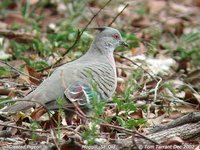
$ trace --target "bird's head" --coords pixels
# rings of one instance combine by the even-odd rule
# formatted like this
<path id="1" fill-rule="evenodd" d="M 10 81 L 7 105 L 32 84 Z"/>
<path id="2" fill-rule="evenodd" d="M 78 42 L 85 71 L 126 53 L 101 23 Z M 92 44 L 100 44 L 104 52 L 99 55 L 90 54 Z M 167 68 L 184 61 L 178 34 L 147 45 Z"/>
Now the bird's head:
<path id="1" fill-rule="evenodd" d="M 99 34 L 98 32 L 95 38 L 94 43 L 94 45 L 95 43 L 97 47 L 101 52 L 106 53 L 113 52 L 115 48 L 116 48 L 121 45 L 128 47 L 128 44 L 123 40 L 121 35 L 119 31 L 113 28 L 109 27 L 103 27 L 99 28 L 94 28 L 98 30 L 99 30 Z"/>

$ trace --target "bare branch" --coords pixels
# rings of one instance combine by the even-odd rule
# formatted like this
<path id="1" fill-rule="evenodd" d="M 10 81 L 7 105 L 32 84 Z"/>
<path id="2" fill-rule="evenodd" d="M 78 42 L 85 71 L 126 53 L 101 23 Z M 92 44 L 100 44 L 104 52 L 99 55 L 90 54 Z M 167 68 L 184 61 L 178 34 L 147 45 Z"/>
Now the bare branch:
<path id="1" fill-rule="evenodd" d="M 122 10 L 117 14 L 108 26 L 111 26 L 116 20 L 123 12 L 129 5 L 130 4 L 126 4 Z"/>

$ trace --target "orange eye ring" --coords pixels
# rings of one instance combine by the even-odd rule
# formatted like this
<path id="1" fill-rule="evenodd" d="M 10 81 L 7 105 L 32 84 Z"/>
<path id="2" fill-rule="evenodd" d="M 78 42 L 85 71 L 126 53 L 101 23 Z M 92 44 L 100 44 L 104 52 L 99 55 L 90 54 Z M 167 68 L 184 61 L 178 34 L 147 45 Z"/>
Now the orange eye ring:
<path id="1" fill-rule="evenodd" d="M 113 34 L 113 38 L 115 39 L 119 39 L 119 35 L 116 33 L 117 34 Z"/>

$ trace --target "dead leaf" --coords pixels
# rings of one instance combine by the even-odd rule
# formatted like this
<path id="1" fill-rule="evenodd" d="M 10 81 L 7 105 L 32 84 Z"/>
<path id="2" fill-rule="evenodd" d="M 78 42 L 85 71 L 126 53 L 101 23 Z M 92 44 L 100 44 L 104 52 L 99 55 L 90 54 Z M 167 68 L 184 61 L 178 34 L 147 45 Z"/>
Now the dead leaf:
<path id="1" fill-rule="evenodd" d="M 175 11 L 179 13 L 186 14 L 190 13 L 189 14 L 193 11 L 193 10 L 189 7 L 176 3 L 172 2 L 171 4 L 170 2 L 170 8 Z"/>
<path id="2" fill-rule="evenodd" d="M 17 83 L 26 84 L 28 83 L 28 84 L 31 84 L 31 82 L 29 78 L 29 73 L 26 67 L 23 68 L 23 72 L 24 74 L 20 74 L 20 76 L 16 80 Z M 27 74 L 25 75 L 25 74 Z"/>
<path id="3" fill-rule="evenodd" d="M 167 115 L 165 114 L 162 115 L 156 118 L 150 119 L 147 120 L 147 121 L 149 124 L 155 126 L 153 125 L 157 125 L 161 124 L 161 123 L 165 117 Z"/>
<path id="4" fill-rule="evenodd" d="M 25 21 L 23 17 L 21 16 L 23 15 L 17 14 L 11 14 L 7 15 L 7 17 L 5 19 L 5 23 L 9 24 L 7 25 L 17 24 L 21 24 L 21 25 L 25 24 Z"/>
<path id="5" fill-rule="evenodd" d="M 166 20 L 164 29 L 168 32 L 174 33 L 175 35 L 179 36 L 183 34 L 184 26 L 184 25 L 181 19 L 177 18 L 170 18 Z"/>
<path id="6" fill-rule="evenodd" d="M 40 73 L 39 73 L 32 68 L 28 66 L 26 66 L 26 67 L 28 71 L 30 76 L 37 78 L 36 79 L 29 77 L 31 82 L 37 85 L 39 85 L 41 82 L 43 78 L 43 75 Z M 39 80 L 36 80 L 37 79 Z"/>
<path id="7" fill-rule="evenodd" d="M 44 107 L 40 107 L 38 108 L 31 114 L 31 118 L 34 120 L 38 121 L 42 115 L 46 113 L 46 109 L 42 108 Z"/>
<path id="8" fill-rule="evenodd" d="M 128 115 L 132 117 L 131 118 L 135 119 L 139 119 L 143 118 L 143 112 L 141 108 L 139 108 L 137 112 L 133 112 Z"/>
<path id="9" fill-rule="evenodd" d="M 58 117 L 60 117 L 59 113 L 57 112 L 55 112 L 51 118 L 49 119 L 51 120 L 43 121 L 42 120 L 41 125 L 44 130 L 45 130 L 49 129 L 53 127 L 57 127 L 58 125 Z"/>
<path id="10" fill-rule="evenodd" d="M 25 65 L 25 61 L 23 60 L 18 60 L 20 59 L 16 60 L 9 61 L 10 66 L 11 65 L 15 68 L 19 68 L 24 65 Z M 12 51 L 8 51 L 10 53 L 14 53 Z"/>
<path id="11" fill-rule="evenodd" d="M 134 27 L 141 27 L 139 28 L 143 27 L 142 28 L 150 26 L 150 22 L 149 18 L 145 17 L 141 17 L 133 20 L 132 21 L 131 25 Z"/>
<path id="12" fill-rule="evenodd" d="M 196 97 L 194 95 L 191 90 L 186 90 L 185 93 L 185 97 L 184 98 L 186 102 L 188 102 L 192 104 L 196 104 L 196 105 L 200 104 Z"/>
<path id="13" fill-rule="evenodd" d="M 182 114 L 181 112 L 177 110 L 178 111 L 175 111 L 169 112 L 169 118 L 171 119 L 175 119 L 180 117 L 183 116 L 183 112 Z"/>
<path id="14" fill-rule="evenodd" d="M 193 0 L 195 1 L 195 5 L 199 7 L 200 7 L 200 0 Z"/>
<path id="15" fill-rule="evenodd" d="M 174 107 L 174 108 L 184 114 L 187 113 L 193 112 L 197 111 L 197 108 L 193 107 L 195 106 L 185 105 L 177 105 L 172 107 Z"/>

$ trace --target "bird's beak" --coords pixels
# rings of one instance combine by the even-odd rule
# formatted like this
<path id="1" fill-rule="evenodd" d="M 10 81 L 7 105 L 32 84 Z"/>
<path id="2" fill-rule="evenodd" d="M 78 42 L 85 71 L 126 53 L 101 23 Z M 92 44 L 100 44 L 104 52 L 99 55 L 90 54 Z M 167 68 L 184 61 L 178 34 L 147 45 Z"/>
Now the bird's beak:
<path id="1" fill-rule="evenodd" d="M 126 47 L 130 46 L 124 41 L 121 41 L 120 44 L 121 45 Z"/>

